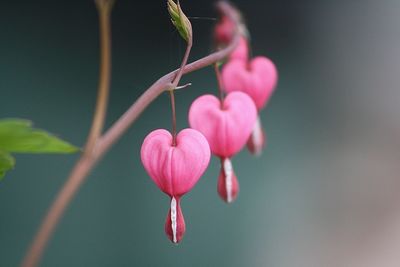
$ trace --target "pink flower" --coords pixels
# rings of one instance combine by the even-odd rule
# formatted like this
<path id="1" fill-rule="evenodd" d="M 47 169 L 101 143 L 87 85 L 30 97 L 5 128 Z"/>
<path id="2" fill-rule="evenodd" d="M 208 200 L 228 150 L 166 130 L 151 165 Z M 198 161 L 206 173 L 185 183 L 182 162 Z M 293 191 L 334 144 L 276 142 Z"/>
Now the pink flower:
<path id="1" fill-rule="evenodd" d="M 257 111 L 253 102 L 249 96 L 241 92 L 228 93 L 222 104 L 218 98 L 213 95 L 203 95 L 196 99 L 192 104 L 189 111 L 189 122 L 191 127 L 201 132 L 207 139 L 213 154 L 220 157 L 231 157 L 242 149 L 246 142 L 251 132 L 257 116 Z"/>
<path id="2" fill-rule="evenodd" d="M 220 43 L 225 44 L 230 42 L 232 38 L 235 29 L 235 25 L 232 20 L 225 16 L 223 16 L 220 21 L 216 24 L 214 31 L 214 37 L 217 43 Z"/>
<path id="3" fill-rule="evenodd" d="M 198 98 L 192 103 L 189 113 L 189 122 L 192 128 L 196 129 L 203 133 L 209 143 L 212 153 L 221 158 L 221 172 L 218 184 L 218 191 L 220 195 L 225 201 L 230 202 L 234 200 L 239 190 L 237 181 L 231 163 L 230 158 L 240 151 L 246 143 L 250 135 L 257 117 L 257 110 L 255 104 L 249 96 L 241 92 L 234 92 L 228 94 L 222 103 L 219 99 L 212 95 L 204 95 Z"/>
<path id="4" fill-rule="evenodd" d="M 259 56 L 248 62 L 241 60 L 232 60 L 225 64 L 221 74 L 225 90 L 228 92 L 240 91 L 246 93 L 252 98 L 256 105 L 258 110 L 261 110 L 266 104 L 270 98 L 276 86 L 278 76 L 276 68 L 272 61 L 265 57 Z"/>
<path id="5" fill-rule="evenodd" d="M 183 195 L 190 191 L 200 178 L 208 166 L 210 158 L 210 149 L 206 139 L 200 132 L 192 129 L 183 129 L 176 137 L 176 146 L 173 145 L 173 137 L 167 130 L 159 129 L 150 133 L 145 139 L 142 145 L 141 152 L 141 157 L 144 167 L 149 175 L 158 187 L 171 198 L 171 204 L 166 221 L 165 228 L 166 233 L 172 242 L 177 243 L 182 239 L 185 231 L 185 224 L 183 215 L 180 206 L 180 200 Z"/>
<path id="6" fill-rule="evenodd" d="M 227 92 L 240 91 L 249 95 L 255 103 L 259 111 L 266 105 L 273 93 L 276 87 L 278 76 L 275 65 L 268 58 L 259 56 L 248 62 L 246 58 L 244 61 L 241 55 L 245 49 L 239 47 L 230 56 L 231 60 L 224 65 L 221 76 L 224 84 L 224 88 Z M 247 144 L 249 150 L 255 155 L 259 155 L 265 145 L 265 134 L 262 128 L 260 119 L 258 118 Z M 247 45 L 247 43 L 242 43 L 241 45 Z"/>

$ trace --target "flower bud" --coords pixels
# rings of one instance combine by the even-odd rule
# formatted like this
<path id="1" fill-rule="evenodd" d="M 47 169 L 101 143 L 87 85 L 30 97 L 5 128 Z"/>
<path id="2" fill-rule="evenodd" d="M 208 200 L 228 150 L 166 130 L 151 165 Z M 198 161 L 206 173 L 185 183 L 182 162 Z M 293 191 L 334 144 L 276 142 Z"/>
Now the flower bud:
<path id="1" fill-rule="evenodd" d="M 172 0 L 168 0 L 167 4 L 168 6 L 168 11 L 170 15 L 172 23 L 176 28 L 183 39 L 187 42 L 192 38 L 192 27 L 190 22 L 186 15 L 183 12 L 180 6 L 179 1 L 176 3 Z"/>

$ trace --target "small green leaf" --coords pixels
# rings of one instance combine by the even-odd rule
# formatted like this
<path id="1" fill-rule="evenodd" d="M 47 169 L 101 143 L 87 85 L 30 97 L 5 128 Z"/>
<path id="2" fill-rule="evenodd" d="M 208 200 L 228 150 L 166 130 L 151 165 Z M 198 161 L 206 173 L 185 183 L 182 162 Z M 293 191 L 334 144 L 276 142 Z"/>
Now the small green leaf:
<path id="1" fill-rule="evenodd" d="M 8 153 L 0 150 L 0 180 L 3 178 L 6 172 L 14 167 L 15 163 L 15 159 Z"/>
<path id="2" fill-rule="evenodd" d="M 0 119 L 0 150 L 17 153 L 72 153 L 76 152 L 80 149 L 43 130 L 36 129 L 32 128 L 32 124 L 29 120 L 15 119 Z"/>

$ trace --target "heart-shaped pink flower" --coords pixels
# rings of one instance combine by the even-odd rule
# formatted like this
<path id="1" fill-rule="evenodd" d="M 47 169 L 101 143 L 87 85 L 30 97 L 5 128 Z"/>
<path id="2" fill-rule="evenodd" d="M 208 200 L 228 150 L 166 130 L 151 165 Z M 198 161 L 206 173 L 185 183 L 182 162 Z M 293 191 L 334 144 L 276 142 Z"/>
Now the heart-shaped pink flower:
<path id="1" fill-rule="evenodd" d="M 276 86 L 278 76 L 276 68 L 272 61 L 265 57 L 258 56 L 249 62 L 241 60 L 231 60 L 223 66 L 221 75 L 226 92 L 240 91 L 246 93 L 252 98 L 256 105 L 258 110 L 262 109 L 270 98 Z"/>
<path id="2" fill-rule="evenodd" d="M 257 110 L 254 103 L 250 97 L 244 93 L 239 92 L 228 93 L 222 104 L 218 98 L 212 95 L 204 95 L 196 99 L 191 105 L 189 113 L 189 122 L 191 127 L 201 132 L 207 139 L 213 154 L 223 158 L 230 158 L 242 149 L 250 135 L 257 117 Z"/>
<path id="3" fill-rule="evenodd" d="M 145 139 L 142 145 L 141 152 L 141 156 L 142 162 L 148 174 L 159 188 L 165 193 L 171 197 L 171 206 L 166 221 L 165 229 L 168 236 L 173 243 L 178 243 L 182 238 L 185 231 L 185 224 L 183 215 L 180 206 L 180 197 L 192 189 L 206 169 L 209 163 L 210 157 L 210 149 L 207 140 L 200 132 L 193 129 L 183 129 L 176 137 L 176 145 L 173 145 L 173 137 L 167 130 L 159 129 L 150 133 Z"/>
<path id="4" fill-rule="evenodd" d="M 221 198 L 230 204 L 236 197 L 239 191 L 239 185 L 231 163 L 230 158 L 241 150 L 245 144 L 251 133 L 257 116 L 257 110 L 255 104 L 249 96 L 241 92 L 232 92 L 227 95 L 223 102 L 212 95 L 205 95 L 198 98 L 192 103 L 189 113 L 189 122 L 192 127 L 202 132 L 209 142 L 212 153 L 221 158 L 221 171 L 218 180 L 217 190 Z"/>

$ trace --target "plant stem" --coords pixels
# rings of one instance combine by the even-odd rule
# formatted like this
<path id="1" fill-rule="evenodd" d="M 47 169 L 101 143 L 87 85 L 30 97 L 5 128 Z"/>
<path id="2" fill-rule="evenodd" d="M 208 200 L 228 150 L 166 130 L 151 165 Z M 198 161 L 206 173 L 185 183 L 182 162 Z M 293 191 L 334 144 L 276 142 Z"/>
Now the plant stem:
<path id="1" fill-rule="evenodd" d="M 176 146 L 176 137 L 177 133 L 176 116 L 175 99 L 174 93 L 174 89 L 170 89 L 169 91 L 171 104 L 172 116 L 172 135 L 173 139 L 172 142 L 172 146 Z"/>
<path id="2" fill-rule="evenodd" d="M 94 147 L 96 142 L 101 135 L 103 129 L 107 107 L 111 77 L 111 40 L 110 17 L 112 6 L 114 1 L 108 0 L 97 0 L 95 1 L 98 11 L 99 17 L 100 39 L 100 67 L 98 91 L 97 102 L 95 110 L 91 129 L 87 141 L 85 149 L 85 153 L 91 153 Z"/>
<path id="3" fill-rule="evenodd" d="M 178 72 L 170 86 L 169 90 L 171 102 L 172 116 L 172 134 L 173 138 L 172 145 L 175 146 L 176 144 L 177 127 L 176 124 L 176 109 L 174 92 L 179 83 L 181 78 L 183 74 L 184 69 L 187 63 L 189 57 L 193 42 L 193 34 L 190 34 L 190 37 L 188 41 L 187 40 L 187 45 L 185 53 L 180 67 Z"/>
<path id="4" fill-rule="evenodd" d="M 221 108 L 222 108 L 224 99 L 223 84 L 220 71 L 218 65 L 218 63 L 214 63 L 214 68 L 218 84 L 219 97 L 220 99 L 221 104 Z"/>
<path id="5" fill-rule="evenodd" d="M 25 267 L 37 266 L 47 244 L 69 202 L 70 202 L 87 175 L 95 163 L 90 156 L 82 156 L 73 169 L 70 175 L 50 208 L 39 229 L 32 244 L 21 265 Z"/>
<path id="6" fill-rule="evenodd" d="M 175 89 L 179 83 L 180 80 L 182 76 L 186 65 L 189 57 L 192 46 L 193 41 L 192 36 L 191 36 L 187 43 L 187 45 L 185 53 L 180 67 L 176 76 L 173 81 L 171 85 L 172 88 Z"/>
<path id="7" fill-rule="evenodd" d="M 93 154 L 93 150 L 102 132 L 107 108 L 111 76 L 111 40 L 110 17 L 114 0 L 95 0 L 99 18 L 100 46 L 100 67 L 98 91 L 97 101 L 93 120 L 91 128 L 85 147 L 84 153 L 73 169 L 70 175 L 56 199 L 50 208 L 48 213 L 43 222 L 28 252 L 23 261 L 22 266 L 36 266 L 44 250 L 47 243 L 67 205 L 71 200 L 95 162 L 91 158 Z"/>
<path id="8" fill-rule="evenodd" d="M 147 106 L 171 85 L 175 81 L 179 81 L 181 75 L 203 68 L 223 59 L 237 47 L 239 40 L 239 33 L 237 29 L 231 43 L 224 49 L 209 55 L 188 65 L 183 64 L 184 67 L 174 71 L 162 77 L 146 90 L 120 118 L 101 136 L 100 136 L 89 154 L 83 154 L 74 167 L 61 190 L 50 208 L 37 233 L 30 248 L 27 253 L 22 264 L 23 267 L 32 267 L 37 266 L 47 244 L 65 210 L 75 194 L 90 172 L 99 160 L 136 120 Z M 231 18 L 235 23 L 235 25 L 239 25 L 239 19 L 237 15 L 237 11 L 229 4 L 224 1 L 220 1 L 217 6 L 221 13 Z"/>

